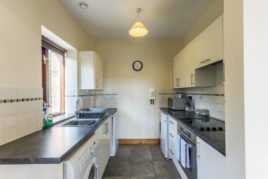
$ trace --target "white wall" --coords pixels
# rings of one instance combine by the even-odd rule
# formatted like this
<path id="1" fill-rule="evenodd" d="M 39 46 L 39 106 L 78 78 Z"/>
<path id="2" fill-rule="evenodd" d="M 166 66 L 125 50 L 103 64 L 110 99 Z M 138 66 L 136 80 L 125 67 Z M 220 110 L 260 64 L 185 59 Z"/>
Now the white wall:
<path id="1" fill-rule="evenodd" d="M 45 26 L 60 37 L 78 50 L 90 50 L 92 47 L 92 42 L 87 34 L 63 6 L 59 0 L 0 0 L 0 23 L 1 21 L 0 35 L 0 99 L 5 100 L 10 99 L 14 100 L 19 99 L 42 98 L 41 57 L 41 25 Z M 42 99 L 39 99 L 34 101 L 5 103 L 0 102 L 0 145 L 33 132 L 42 128 Z M 71 65 L 68 60 L 67 66 Z"/>
<path id="2" fill-rule="evenodd" d="M 78 70 L 77 51 L 75 50 L 68 50 L 65 56 L 65 99 L 65 112 L 68 113 L 74 113 L 76 109 L 76 104 L 78 92 Z"/>
<path id="3" fill-rule="evenodd" d="M 267 111 L 268 91 L 268 73 L 267 69 L 268 65 L 267 53 L 268 47 L 268 0 L 244 0 L 243 4 L 244 10 L 243 24 L 244 32 L 244 92 L 245 120 L 244 118 L 245 126 L 245 132 L 246 176 L 247 179 L 264 179 L 268 178 L 267 166 L 268 160 L 267 147 L 268 149 L 268 129 L 267 131 L 268 121 L 266 115 Z"/>
<path id="4" fill-rule="evenodd" d="M 99 41 L 96 45 L 96 49 L 104 61 L 104 91 L 110 93 L 116 93 L 118 94 L 119 122 L 119 138 L 132 138 L 136 139 L 149 138 L 159 138 L 159 106 L 158 102 L 154 105 L 149 104 L 149 88 L 155 88 L 157 93 L 171 90 L 172 74 L 172 58 L 179 50 L 179 46 L 177 42 L 145 40 L 139 39 L 140 40 L 134 39 L 130 41 Z M 140 60 L 143 62 L 144 66 L 143 70 L 139 72 L 135 72 L 132 68 L 132 62 L 135 60 Z"/>
<path id="5" fill-rule="evenodd" d="M 63 39 L 77 49 L 86 50 L 90 49 L 92 46 L 90 39 L 86 33 L 80 28 L 78 24 L 67 11 L 63 6 L 59 0 L 41 0 L 37 1 L 31 0 L 23 0 L 19 1 L 13 0 L 1 0 L 0 5 L 0 22 L 1 20 L 0 37 L 1 40 L 0 45 L 0 85 L 13 86 L 20 86 L 41 87 L 41 51 L 40 53 L 41 45 L 41 25 L 43 25 L 52 31 Z"/>

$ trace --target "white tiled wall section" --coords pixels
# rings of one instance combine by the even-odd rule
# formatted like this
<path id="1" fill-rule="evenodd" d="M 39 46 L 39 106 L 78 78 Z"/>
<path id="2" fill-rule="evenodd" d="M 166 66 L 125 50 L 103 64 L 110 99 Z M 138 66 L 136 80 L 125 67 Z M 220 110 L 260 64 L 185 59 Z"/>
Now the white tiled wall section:
<path id="1" fill-rule="evenodd" d="M 43 124 L 43 117 L 42 108 L 43 104 L 42 100 L 36 100 L 32 101 L 28 101 L 0 103 L 0 145 L 10 142 L 24 136 L 42 129 Z M 42 98 L 42 88 L 8 87 L 0 87 L 0 100 L 22 99 L 35 98 Z"/>
<path id="2" fill-rule="evenodd" d="M 65 102 L 65 112 L 70 114 L 75 112 L 76 110 L 76 105 L 78 92 L 77 89 L 66 89 L 65 94 L 66 95 Z"/>
<path id="3" fill-rule="evenodd" d="M 86 90 L 80 90 L 79 93 L 79 95 L 83 95 L 81 97 L 83 101 L 83 106 L 84 108 L 89 107 L 101 107 L 112 108 L 116 108 L 118 105 L 118 95 L 115 95 L 117 94 L 113 92 L 109 92 L 90 90 L 92 91 Z"/>
<path id="4" fill-rule="evenodd" d="M 225 106 L 224 97 L 222 96 L 193 96 L 193 101 L 195 105 L 195 108 L 208 109 L 209 109 L 210 113 L 210 116 L 223 120 L 225 119 Z"/>
<path id="5" fill-rule="evenodd" d="M 118 104 L 117 98 L 118 99 L 117 95 L 112 95 L 106 94 L 108 95 L 102 95 L 96 96 L 96 101 L 95 106 L 98 107 L 114 108 L 117 108 Z"/>
<path id="6" fill-rule="evenodd" d="M 208 109 L 209 109 L 210 113 L 211 116 L 220 119 L 224 120 L 225 116 L 224 117 L 225 111 L 225 105 L 224 96 L 216 96 L 196 95 L 192 95 L 195 106 L 195 108 Z M 193 88 L 185 89 L 177 91 L 175 92 L 192 93 L 211 94 L 224 94 L 224 65 L 223 63 L 219 63 L 216 67 L 216 87 L 200 88 Z"/>

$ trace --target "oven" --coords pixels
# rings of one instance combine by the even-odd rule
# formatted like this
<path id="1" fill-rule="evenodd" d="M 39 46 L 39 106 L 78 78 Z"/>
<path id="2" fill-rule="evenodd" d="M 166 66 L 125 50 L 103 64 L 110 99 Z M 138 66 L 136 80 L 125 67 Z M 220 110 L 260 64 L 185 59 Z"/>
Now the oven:
<path id="1" fill-rule="evenodd" d="M 176 142 L 176 156 L 177 160 L 181 167 L 182 168 L 189 179 L 197 179 L 197 163 L 196 156 L 197 152 L 196 145 L 196 135 L 189 131 L 184 125 L 179 122 L 178 121 L 177 128 L 178 132 Z"/>

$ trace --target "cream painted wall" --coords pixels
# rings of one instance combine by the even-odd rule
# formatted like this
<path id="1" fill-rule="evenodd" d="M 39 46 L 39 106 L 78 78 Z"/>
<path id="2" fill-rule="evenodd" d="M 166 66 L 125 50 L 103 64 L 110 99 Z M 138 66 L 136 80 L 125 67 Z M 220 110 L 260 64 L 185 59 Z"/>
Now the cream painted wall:
<path id="1" fill-rule="evenodd" d="M 63 6 L 59 0 L 19 0 L 21 1 L 13 0 L 0 0 L 0 23 L 1 21 L 0 36 L 1 41 L 0 44 L 0 86 L 16 86 L 37 87 L 41 87 L 41 25 L 43 25 L 52 31 L 74 47 L 80 50 L 88 50 L 92 48 L 92 42 L 88 36 Z"/>
<path id="2" fill-rule="evenodd" d="M 245 179 L 245 139 L 244 100 L 244 64 L 243 23 L 243 0 L 224 0 L 224 47 L 225 69 L 225 111 L 226 139 L 226 155 L 227 179 Z"/>
<path id="3" fill-rule="evenodd" d="M 92 42 L 89 37 L 63 6 L 59 0 L 0 0 L 0 23 L 1 21 L 0 35 L 0 99 L 42 98 L 42 84 L 41 55 L 41 24 L 49 29 L 62 39 L 78 50 L 88 50 L 92 49 Z M 30 102 L 23 102 L 0 104 L 0 145 L 7 143 L 41 129 L 43 125 L 43 104 L 42 100 Z M 73 48 L 73 54 L 67 54 L 66 63 L 66 69 L 70 69 L 66 75 L 67 80 L 78 76 L 72 74 L 77 72 L 77 54 Z M 67 82 L 66 86 L 66 95 L 77 93 L 77 80 L 74 80 L 72 84 Z M 75 103 L 75 98 L 68 98 L 66 101 L 67 112 L 73 112 Z M 6 124 L 12 123 L 11 126 Z M 76 89 L 72 89 L 71 86 Z"/>
<path id="4" fill-rule="evenodd" d="M 155 88 L 157 93 L 171 90 L 172 74 L 172 57 L 179 51 L 180 46 L 177 42 L 167 41 L 160 41 L 140 40 L 134 39 L 130 41 L 100 41 L 96 43 L 96 49 L 104 61 L 104 91 L 109 92 L 113 92 L 118 94 L 119 122 L 119 138 L 130 138 L 134 139 L 153 138 L 159 138 L 159 105 L 158 100 L 154 106 L 149 104 L 149 88 Z M 132 62 L 135 60 L 140 60 L 143 62 L 144 66 L 143 70 L 139 72 L 132 71 Z"/>

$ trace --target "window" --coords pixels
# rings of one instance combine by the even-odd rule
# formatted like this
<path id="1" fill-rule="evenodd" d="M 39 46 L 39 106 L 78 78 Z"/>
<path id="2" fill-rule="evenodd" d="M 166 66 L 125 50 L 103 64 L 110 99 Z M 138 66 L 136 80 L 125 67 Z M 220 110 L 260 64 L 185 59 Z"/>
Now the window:
<path id="1" fill-rule="evenodd" d="M 43 96 L 44 102 L 49 106 L 50 110 L 50 111 L 54 116 L 57 115 L 64 114 L 65 112 L 65 78 L 64 80 L 65 74 L 65 70 L 64 66 L 65 54 L 66 51 L 60 47 L 49 40 L 43 37 L 42 42 L 42 76 Z"/>

